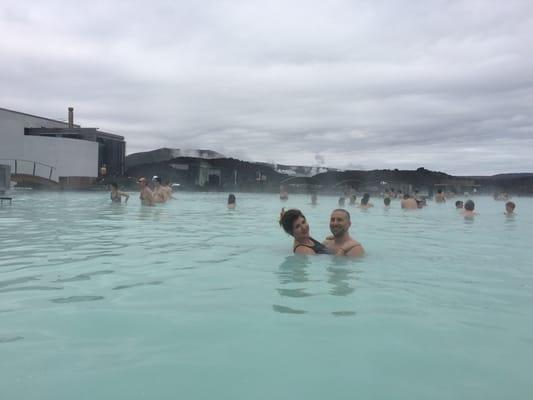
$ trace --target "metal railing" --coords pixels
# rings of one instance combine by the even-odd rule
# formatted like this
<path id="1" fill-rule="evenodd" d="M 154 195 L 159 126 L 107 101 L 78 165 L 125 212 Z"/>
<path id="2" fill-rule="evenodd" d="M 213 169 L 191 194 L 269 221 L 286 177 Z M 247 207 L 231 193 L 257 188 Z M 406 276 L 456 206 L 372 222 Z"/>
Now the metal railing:
<path id="1" fill-rule="evenodd" d="M 13 159 L 0 159 L 0 164 L 6 164 L 10 165 L 11 169 L 11 174 L 22 174 L 34 176 L 44 178 L 49 180 L 53 180 L 52 177 L 55 167 L 39 162 L 29 160 Z"/>

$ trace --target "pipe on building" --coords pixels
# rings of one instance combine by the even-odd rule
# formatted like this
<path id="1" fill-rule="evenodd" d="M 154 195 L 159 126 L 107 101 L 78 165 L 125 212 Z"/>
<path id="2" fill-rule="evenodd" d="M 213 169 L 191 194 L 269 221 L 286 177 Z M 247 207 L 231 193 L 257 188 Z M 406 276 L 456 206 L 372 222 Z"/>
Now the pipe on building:
<path id="1" fill-rule="evenodd" d="M 69 107 L 68 110 L 68 128 L 73 128 L 74 126 L 74 122 L 73 111 L 74 111 L 73 107 Z"/>

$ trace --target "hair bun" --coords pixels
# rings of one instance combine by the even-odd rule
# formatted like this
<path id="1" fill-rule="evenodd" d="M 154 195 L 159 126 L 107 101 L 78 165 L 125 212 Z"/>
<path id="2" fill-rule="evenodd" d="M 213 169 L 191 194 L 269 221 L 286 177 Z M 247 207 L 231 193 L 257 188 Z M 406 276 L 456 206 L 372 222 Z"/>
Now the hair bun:
<path id="1" fill-rule="evenodd" d="M 282 220 L 285 213 L 285 208 L 283 207 L 280 212 L 280 214 L 278 222 L 281 227 L 282 224 Z"/>

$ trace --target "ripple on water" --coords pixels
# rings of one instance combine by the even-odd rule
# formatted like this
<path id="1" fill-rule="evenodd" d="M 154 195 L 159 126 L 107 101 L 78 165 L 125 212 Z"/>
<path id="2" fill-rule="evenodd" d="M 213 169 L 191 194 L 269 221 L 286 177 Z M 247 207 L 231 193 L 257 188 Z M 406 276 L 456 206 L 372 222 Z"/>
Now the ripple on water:
<path id="1" fill-rule="evenodd" d="M 298 298 L 303 297 L 309 297 L 314 295 L 312 294 L 305 292 L 305 288 L 287 289 L 278 288 L 277 290 L 278 292 L 281 296 Z"/>
<path id="2" fill-rule="evenodd" d="M 286 314 L 304 314 L 307 312 L 304 310 L 295 309 L 285 306 L 284 306 L 273 304 L 272 307 L 274 311 L 279 313 Z"/>
<path id="3" fill-rule="evenodd" d="M 344 317 L 355 316 L 356 314 L 356 312 L 354 311 L 335 311 L 330 314 L 334 315 L 336 317 Z"/>
<path id="4" fill-rule="evenodd" d="M 12 292 L 21 291 L 30 291 L 34 290 L 41 291 L 62 290 L 63 290 L 63 287 L 59 287 L 39 286 L 23 286 L 25 287 L 9 288 L 0 290 L 0 293 Z"/>
<path id="5" fill-rule="evenodd" d="M 9 337 L 0 337 L 0 343 L 9 343 L 19 341 L 24 339 L 24 337 L 20 336 L 13 336 Z"/>
<path id="6" fill-rule="evenodd" d="M 118 290 L 127 289 L 135 287 L 145 286 L 154 285 L 159 285 L 163 283 L 162 281 L 152 281 L 150 282 L 144 282 L 131 284 L 125 285 L 120 285 L 113 288 L 112 290 Z"/>
<path id="7" fill-rule="evenodd" d="M 111 270 L 100 270 L 102 271 L 97 271 L 89 273 L 86 273 L 80 274 L 70 278 L 58 279 L 53 282 L 60 282 L 62 283 L 67 282 L 71 282 L 89 280 L 94 276 L 101 275 L 111 274 L 115 271 Z"/>
<path id="8" fill-rule="evenodd" d="M 54 303 L 64 304 L 65 303 L 73 303 L 80 302 L 95 301 L 104 299 L 104 297 L 102 296 L 94 296 L 86 295 L 84 296 L 72 296 L 68 297 L 51 299 L 50 301 Z"/>
<path id="9" fill-rule="evenodd" d="M 0 288 L 10 286 L 16 284 L 25 283 L 30 281 L 34 281 L 40 279 L 35 276 L 31 276 L 29 277 L 23 277 L 9 280 L 1 281 L 0 282 Z"/>

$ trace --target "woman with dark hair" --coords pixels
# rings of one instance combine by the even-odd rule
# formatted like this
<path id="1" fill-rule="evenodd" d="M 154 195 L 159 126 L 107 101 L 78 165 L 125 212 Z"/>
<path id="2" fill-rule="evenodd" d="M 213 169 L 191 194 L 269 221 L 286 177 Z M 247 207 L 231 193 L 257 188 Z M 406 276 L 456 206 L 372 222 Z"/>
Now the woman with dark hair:
<path id="1" fill-rule="evenodd" d="M 310 237 L 310 229 L 305 217 L 300 210 L 294 209 L 290 209 L 286 211 L 282 209 L 280 216 L 279 224 L 287 234 L 291 235 L 294 239 L 293 248 L 293 252 L 297 254 L 305 254 L 309 255 L 320 254 L 332 254 L 330 250 L 326 248 L 323 244 Z"/>
<path id="2" fill-rule="evenodd" d="M 227 208 L 230 209 L 235 209 L 236 205 L 236 198 L 234 194 L 229 194 L 227 204 Z"/>
<path id="3" fill-rule="evenodd" d="M 125 196 L 125 202 L 126 204 L 129 198 L 129 194 L 119 191 L 117 182 L 113 182 L 112 184 L 111 182 L 111 193 L 110 197 L 112 202 L 115 203 L 121 203 L 121 198 Z"/>

